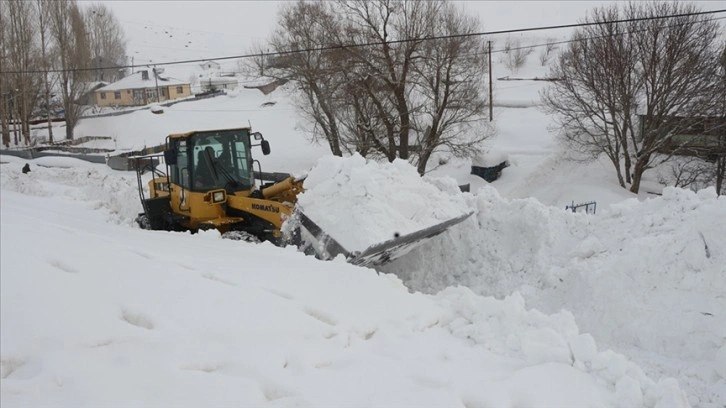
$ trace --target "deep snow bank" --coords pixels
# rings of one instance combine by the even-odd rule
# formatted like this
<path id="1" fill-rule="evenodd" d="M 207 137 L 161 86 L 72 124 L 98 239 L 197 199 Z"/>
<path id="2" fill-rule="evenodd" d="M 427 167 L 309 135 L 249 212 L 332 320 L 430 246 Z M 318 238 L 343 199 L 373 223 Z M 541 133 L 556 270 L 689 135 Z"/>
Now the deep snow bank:
<path id="1" fill-rule="evenodd" d="M 405 160 L 396 160 L 390 164 L 368 161 L 356 153 L 353 157 L 343 158 L 330 156 L 320 159 L 308 175 L 304 183 L 306 191 L 298 197 L 298 203 L 303 212 L 349 251 L 363 250 L 371 245 L 391 239 L 397 234 L 404 235 L 462 215 L 469 211 L 454 179 L 429 179 L 420 177 L 413 166 Z"/>
<path id="2" fill-rule="evenodd" d="M 673 188 L 665 189 L 662 197 L 641 201 L 632 198 L 594 216 L 570 213 L 558 208 L 545 206 L 533 199 L 505 200 L 492 188 L 485 188 L 468 197 L 469 205 L 478 212 L 477 216 L 382 269 L 399 275 L 412 290 L 433 293 L 452 285 L 464 285 L 479 294 L 503 297 L 519 289 L 530 306 L 549 313 L 562 309 L 572 310 L 580 328 L 608 346 L 626 348 L 629 356 L 659 375 L 677 377 L 688 390 L 693 406 L 717 406 L 726 399 L 726 379 L 721 375 L 723 360 L 718 358 L 726 347 L 726 297 L 726 197 L 717 198 L 712 188 L 698 193 Z"/>
<path id="3" fill-rule="evenodd" d="M 143 211 L 139 197 L 137 179 L 134 172 L 115 171 L 105 165 L 91 163 L 70 157 L 44 157 L 28 161 L 11 156 L 2 156 L 2 161 L 6 162 L 0 169 L 0 179 L 3 189 L 33 196 L 52 197 L 61 197 L 82 202 L 94 209 L 106 209 L 109 222 L 126 225 L 135 225 L 134 220 L 138 214 Z M 25 163 L 29 163 L 31 171 L 24 175 L 20 170 Z"/>

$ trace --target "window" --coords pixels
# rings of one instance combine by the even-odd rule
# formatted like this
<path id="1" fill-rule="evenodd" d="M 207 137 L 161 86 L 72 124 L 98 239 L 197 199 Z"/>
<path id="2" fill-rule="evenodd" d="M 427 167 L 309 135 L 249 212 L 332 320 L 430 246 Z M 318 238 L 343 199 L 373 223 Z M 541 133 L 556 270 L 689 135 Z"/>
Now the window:
<path id="1" fill-rule="evenodd" d="M 114 93 L 114 99 L 118 100 L 121 99 L 121 92 L 119 91 L 115 92 Z"/>
<path id="2" fill-rule="evenodd" d="M 176 89 L 176 93 L 178 94 L 182 94 L 183 92 L 183 87 L 181 86 L 177 86 Z"/>
<path id="3" fill-rule="evenodd" d="M 134 92 L 133 98 L 134 98 L 135 103 L 143 103 L 144 101 L 144 91 L 141 89 L 136 89 L 132 92 Z"/>
<path id="4" fill-rule="evenodd" d="M 251 158 L 249 150 L 249 135 L 247 130 L 234 130 L 215 132 L 199 132 L 192 137 L 193 147 L 191 158 L 192 162 L 194 191 L 206 191 L 210 189 L 222 188 L 242 190 L 254 185 L 254 178 L 250 168 Z M 211 153 L 206 153 L 209 148 Z"/>
<path id="5" fill-rule="evenodd" d="M 105 92 L 101 92 L 100 94 L 100 98 L 102 99 L 106 99 L 106 94 Z"/>
<path id="6" fill-rule="evenodd" d="M 187 140 L 177 140 L 175 142 L 177 154 L 177 163 L 171 167 L 172 182 L 177 183 L 182 187 L 187 189 L 191 188 L 189 173 L 189 165 L 187 147 Z"/>

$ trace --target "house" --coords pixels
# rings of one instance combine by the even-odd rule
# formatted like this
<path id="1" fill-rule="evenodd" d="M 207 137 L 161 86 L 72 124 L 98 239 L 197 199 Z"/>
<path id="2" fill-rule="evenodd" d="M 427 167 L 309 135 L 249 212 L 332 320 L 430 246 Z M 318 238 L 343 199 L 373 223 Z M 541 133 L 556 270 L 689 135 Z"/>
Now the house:
<path id="1" fill-rule="evenodd" d="M 726 117 L 720 116 L 703 116 L 695 117 L 671 116 L 664 119 L 669 123 L 664 133 L 668 138 L 658 149 L 659 153 L 701 157 L 711 159 L 726 155 Z M 639 123 L 638 136 L 643 135 L 647 115 L 638 115 Z"/>
<path id="2" fill-rule="evenodd" d="M 142 70 L 126 77 L 116 82 L 100 88 L 95 91 L 95 101 L 98 106 L 136 106 L 145 105 L 154 102 L 160 102 L 182 98 L 191 96 L 191 84 L 187 82 L 171 78 L 159 76 L 161 72 L 152 70 Z"/>
<path id="3" fill-rule="evenodd" d="M 206 77 L 199 78 L 199 85 L 204 92 L 221 90 L 228 89 L 236 89 L 239 84 L 237 78 L 233 77 L 211 76 Z"/>
<path id="4" fill-rule="evenodd" d="M 96 103 L 96 98 L 95 91 L 110 84 L 102 81 L 95 81 L 93 82 L 89 82 L 85 84 L 81 92 L 81 96 L 76 100 L 77 103 L 83 105 L 92 105 Z"/>
<path id="5" fill-rule="evenodd" d="M 216 71 L 216 72 L 220 71 L 221 67 L 222 66 L 218 63 L 214 61 L 207 61 L 200 65 L 204 71 Z"/>

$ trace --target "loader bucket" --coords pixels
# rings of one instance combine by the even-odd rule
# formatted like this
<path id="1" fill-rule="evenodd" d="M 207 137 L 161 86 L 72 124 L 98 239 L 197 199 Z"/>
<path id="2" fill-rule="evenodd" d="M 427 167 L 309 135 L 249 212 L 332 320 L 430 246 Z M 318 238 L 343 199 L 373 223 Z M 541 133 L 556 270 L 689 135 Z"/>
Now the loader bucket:
<path id="1" fill-rule="evenodd" d="M 470 216 L 473 212 L 442 222 L 438 224 L 373 245 L 362 251 L 351 252 L 347 250 L 332 237 L 324 232 L 319 226 L 302 212 L 297 211 L 294 216 L 299 224 L 297 225 L 300 242 L 295 243 L 304 250 L 312 250 L 318 258 L 325 260 L 332 259 L 339 255 L 344 255 L 348 262 L 355 265 L 373 267 L 382 265 L 402 256 L 424 243 L 429 239 L 440 234 L 455 225 L 460 223 Z"/>
<path id="2" fill-rule="evenodd" d="M 404 235 L 389 240 L 369 247 L 363 251 L 354 254 L 348 257 L 348 262 L 356 265 L 373 267 L 382 265 L 402 256 L 417 247 L 421 245 L 431 238 L 442 233 L 452 226 L 460 223 L 470 216 L 473 212 L 469 213 L 417 231 Z"/>

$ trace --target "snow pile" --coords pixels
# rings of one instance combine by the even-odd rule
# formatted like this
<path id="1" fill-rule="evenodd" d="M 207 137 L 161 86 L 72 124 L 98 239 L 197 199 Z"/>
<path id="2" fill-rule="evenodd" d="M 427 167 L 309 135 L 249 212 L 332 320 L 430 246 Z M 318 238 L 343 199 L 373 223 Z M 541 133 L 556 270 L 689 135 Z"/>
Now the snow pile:
<path id="1" fill-rule="evenodd" d="M 449 304 L 450 315 L 444 317 L 443 325 L 449 327 L 453 334 L 474 344 L 483 346 L 494 354 L 515 357 L 524 360 L 533 367 L 521 371 L 530 374 L 539 372 L 543 364 L 553 371 L 553 375 L 567 374 L 566 389 L 555 379 L 539 379 L 538 387 L 517 390 L 517 401 L 509 401 L 515 406 L 572 406 L 593 405 L 593 401 L 607 395 L 584 381 L 585 377 L 566 372 L 565 367 L 572 367 L 595 378 L 595 383 L 611 392 L 607 405 L 631 407 L 668 405 L 673 406 L 688 406 L 687 399 L 674 379 L 663 379 L 657 383 L 647 377 L 641 369 L 621 355 L 609 350 L 600 353 L 591 334 L 580 334 L 571 313 L 563 311 L 548 317 L 536 310 L 526 310 L 523 297 L 517 293 L 500 300 L 490 297 L 481 297 L 464 288 L 447 288 L 436 296 Z M 569 392 L 573 387 L 582 393 L 583 400 L 573 399 Z M 545 399 L 549 393 L 564 396 L 562 400 L 549 402 Z M 492 406 L 507 406 L 503 402 L 494 402 Z"/>
<path id="2" fill-rule="evenodd" d="M 673 188 L 665 189 L 663 196 L 641 202 L 635 199 L 627 200 L 595 216 L 576 214 L 543 205 L 532 199 L 505 200 L 492 188 L 485 188 L 468 198 L 469 204 L 478 211 L 476 216 L 383 269 L 401 277 L 413 290 L 435 293 L 451 285 L 465 285 L 478 294 L 503 297 L 518 289 L 532 306 L 549 313 L 564 309 L 572 311 L 580 327 L 603 343 L 612 347 L 641 350 L 639 364 L 646 365 L 650 372 L 678 373 L 679 379 L 703 399 L 691 395 L 691 404 L 701 406 L 718 406 L 718 401 L 726 401 L 726 378 L 720 375 L 718 352 L 726 346 L 726 298 L 722 295 L 726 284 L 726 239 L 726 199 L 717 197 L 712 188 L 698 193 Z M 445 256 L 430 256 L 434 252 Z"/>
<path id="3" fill-rule="evenodd" d="M 332 156 L 321 158 L 308 175 L 304 183 L 306 191 L 298 197 L 298 207 L 345 248 L 350 251 L 363 250 L 372 245 L 434 225 L 470 212 L 453 179 L 422 178 L 410 163 L 398 159 L 391 163 L 368 161 L 357 153 L 353 157 L 343 158 Z"/>
<path id="4" fill-rule="evenodd" d="M 117 224 L 131 226 L 139 212 L 143 211 L 139 197 L 136 173 L 115 171 L 104 165 L 94 164 L 69 157 L 45 157 L 28 161 L 31 171 L 25 175 L 18 171 L 27 161 L 10 156 L 3 156 L 4 163 L 0 175 L 3 190 L 13 191 L 32 196 L 61 198 L 80 201 L 87 204 L 89 208 L 96 209 L 104 208 L 108 213 L 108 221 Z"/>
<path id="5" fill-rule="evenodd" d="M 586 238 L 589 219 L 584 215 L 567 212 L 560 209 L 543 205 L 535 199 L 524 199 L 508 200 L 501 197 L 493 187 L 485 186 L 474 194 L 467 194 L 466 199 L 471 210 L 476 210 L 475 216 L 452 228 L 442 236 L 383 269 L 399 276 L 414 290 L 434 293 L 449 286 L 459 284 L 469 287 L 478 293 L 503 297 L 518 289 L 527 297 L 531 292 L 555 285 L 561 277 L 562 265 L 558 265 L 557 253 L 568 252 L 571 247 Z M 433 251 L 446 255 L 435 259 L 427 255 Z"/>
<path id="6" fill-rule="evenodd" d="M 2 191 L 0 275 L 0 367 L 2 371 L 1 406 L 33 406 L 54 405 L 87 407 L 112 405 L 177 406 L 223 405 L 330 406 L 688 406 L 675 380 L 653 381 L 631 362 L 611 351 L 599 352 L 592 336 L 581 334 L 569 311 L 547 315 L 527 308 L 521 295 L 516 293 L 502 300 L 477 295 L 467 288 L 450 288 L 436 295 L 411 294 L 398 278 L 337 261 L 322 262 L 289 248 L 220 239 L 218 234 L 195 234 L 148 231 L 108 222 L 113 206 L 89 205 L 89 187 L 97 184 L 103 169 L 55 167 L 20 175 L 20 163 L 4 164 L 0 184 Z M 136 197 L 93 187 L 96 202 L 108 201 L 111 195 L 135 203 Z M 119 187 L 127 182 L 123 173 L 107 173 L 103 184 Z"/>

